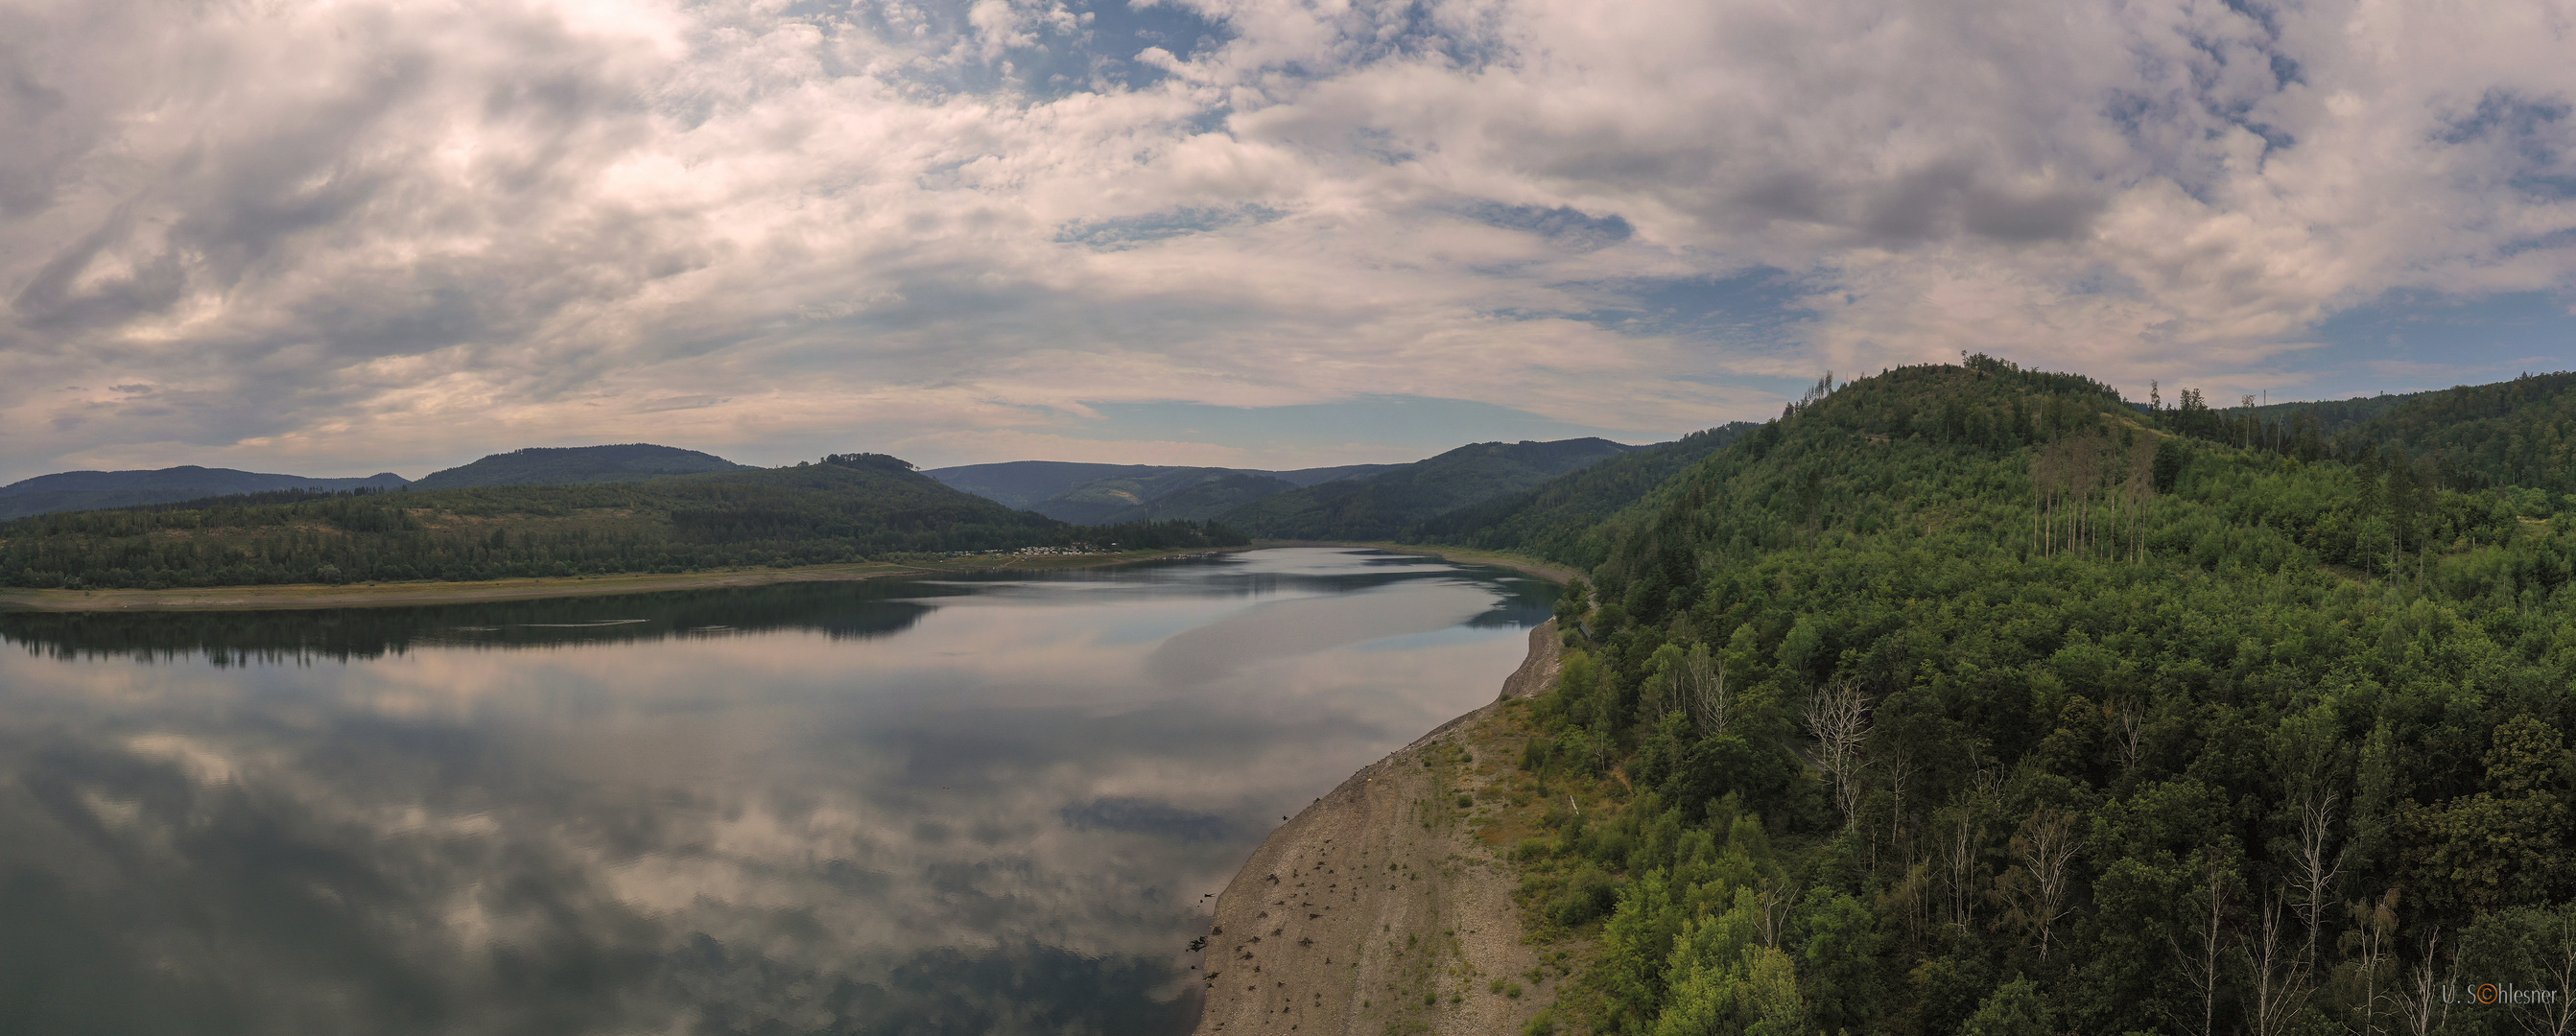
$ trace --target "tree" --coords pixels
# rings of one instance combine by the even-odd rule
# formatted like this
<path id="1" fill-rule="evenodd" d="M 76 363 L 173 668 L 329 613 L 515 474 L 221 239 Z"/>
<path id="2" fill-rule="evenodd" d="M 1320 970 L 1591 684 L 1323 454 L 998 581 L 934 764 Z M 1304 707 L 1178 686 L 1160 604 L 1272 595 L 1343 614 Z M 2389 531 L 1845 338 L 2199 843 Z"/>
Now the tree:
<path id="1" fill-rule="evenodd" d="M 2179 438 L 2165 437 L 2158 443 L 2152 463 L 2152 483 L 2156 492 L 2169 494 L 2175 491 L 2180 477 L 2189 460 L 2189 451 Z"/>
<path id="2" fill-rule="evenodd" d="M 2218 1031 L 2216 1009 L 2223 987 L 2223 963 L 2226 944 L 2225 916 L 2236 884 L 2232 866 L 2221 852 L 2210 848 L 2199 854 L 2197 869 L 2202 878 L 2190 892 L 2190 905 L 2195 915 L 2168 941 L 2184 978 L 2197 997 L 2197 1019 L 2187 1016 L 2174 1019 L 2197 1036 L 2215 1036 Z"/>
<path id="3" fill-rule="evenodd" d="M 2409 805 L 2399 817 L 2416 881 L 2430 905 L 2483 912 L 2545 900 L 2568 866 L 2562 839 L 2569 811 L 2554 787 L 2564 754 L 2561 733 L 2535 717 L 2521 714 L 2497 727 L 2485 759 L 2486 789 L 2435 808 Z"/>
<path id="4" fill-rule="evenodd" d="M 2023 821 L 2009 843 L 2018 863 L 1998 879 L 1998 888 L 2010 905 L 2004 922 L 2034 941 L 2039 960 L 2044 963 L 2048 959 L 2054 927 L 2071 910 L 2073 883 L 2071 864 L 2082 845 L 2075 829 L 2075 815 L 2044 805 Z"/>
<path id="5" fill-rule="evenodd" d="M 1888 941 L 1880 929 L 1876 915 L 1866 903 L 1846 893 L 1820 887 L 1809 890 L 1792 919 L 1790 942 L 1819 1032 L 1867 1032 L 1877 1018 L 1882 994 L 1880 957 Z"/>
<path id="6" fill-rule="evenodd" d="M 1966 1021 L 1960 1031 L 1963 1036 L 2052 1036 L 2051 1014 L 2035 983 L 2026 977 L 2016 977 L 1989 996 Z"/>
<path id="7" fill-rule="evenodd" d="M 1706 644 L 1694 644 L 1678 674 L 1679 691 L 1693 721 L 1703 737 L 1725 733 L 1734 716 L 1734 701 L 1728 687 L 1725 668 L 1715 663 Z"/>
<path id="8" fill-rule="evenodd" d="M 2330 838 L 2335 815 L 2336 792 L 2311 786 L 2301 792 L 2298 815 L 2300 827 L 2295 856 L 2291 860 L 2297 907 L 2307 926 L 2305 960 L 2312 965 L 2316 960 L 2326 907 L 2334 900 L 2335 880 L 2349 852 L 2348 846 L 2336 850 Z"/>
<path id="9" fill-rule="evenodd" d="M 2365 898 L 2348 904 L 2350 924 L 2342 938 L 2345 961 L 2335 970 L 2333 994 L 2342 1007 L 2348 1028 L 2361 1036 L 2375 1036 L 2386 1031 L 2380 1019 L 2398 1007 L 2397 972 L 2393 943 L 2397 927 L 2396 910 L 2399 894 L 2394 888 L 2375 900 Z"/>
<path id="10" fill-rule="evenodd" d="M 1844 678 L 1813 691 L 1801 715 L 1805 725 L 1818 742 L 1817 765 L 1829 775 L 1835 789 L 1837 805 L 1847 822 L 1854 818 L 1861 789 L 1861 752 L 1867 733 L 1867 705 L 1851 679 Z"/>
<path id="11" fill-rule="evenodd" d="M 2267 896 L 2262 904 L 2259 926 L 2241 937 L 2237 952 L 2247 976 L 2246 1011 L 2251 1036 L 2278 1036 L 2291 1030 L 2307 1003 L 2310 992 L 2310 960 L 2284 943 L 2285 908 L 2277 897 Z"/>

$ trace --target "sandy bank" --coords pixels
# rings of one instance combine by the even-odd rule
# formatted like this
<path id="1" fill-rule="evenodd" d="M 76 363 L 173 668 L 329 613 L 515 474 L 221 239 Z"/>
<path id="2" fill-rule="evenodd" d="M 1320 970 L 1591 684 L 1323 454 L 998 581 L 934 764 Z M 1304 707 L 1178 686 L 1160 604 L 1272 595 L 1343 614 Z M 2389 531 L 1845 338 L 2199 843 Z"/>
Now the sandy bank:
<path id="1" fill-rule="evenodd" d="M 1551 996 L 1525 977 L 1539 966 L 1536 951 L 1523 943 L 1512 867 L 1470 830 L 1477 810 L 1458 806 L 1461 795 L 1474 798 L 1509 768 L 1492 747 L 1475 748 L 1470 736 L 1506 702 L 1550 687 L 1558 669 L 1558 637 L 1552 620 L 1531 631 L 1527 656 L 1495 703 L 1457 718 L 1349 778 L 1263 841 L 1219 898 L 1203 966 L 1207 992 L 1199 1036 L 1266 1034 L 1515 1034 Z"/>
<path id="2" fill-rule="evenodd" d="M 1195 548 L 1178 550 L 1127 552 L 1113 555 L 970 558 L 919 564 L 870 563 L 735 569 L 673 574 L 642 574 L 452 582 L 221 587 L 156 590 L 87 590 L 0 589 L 0 610 L 83 611 L 274 610 L 422 605 L 646 593 L 697 589 L 756 586 L 790 582 L 844 581 L 973 573 L 1095 567 L 1250 548 Z"/>

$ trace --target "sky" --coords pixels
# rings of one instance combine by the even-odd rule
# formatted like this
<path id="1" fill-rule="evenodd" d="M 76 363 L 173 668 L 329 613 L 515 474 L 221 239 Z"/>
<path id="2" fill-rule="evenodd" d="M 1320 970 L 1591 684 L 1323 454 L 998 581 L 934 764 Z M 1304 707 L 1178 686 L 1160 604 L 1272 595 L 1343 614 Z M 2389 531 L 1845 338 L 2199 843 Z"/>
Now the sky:
<path id="1" fill-rule="evenodd" d="M 2566 3 L 2200 2 L 2041 0 L 928 0 L 208 0 L 0 0 L 0 482 L 63 469 L 211 465 L 320 476 L 422 473 L 516 447 L 654 441 L 765 465 L 866 449 L 931 466 L 1024 459 L 1283 467 L 1411 460 L 1468 441 L 1597 435 L 1638 443 L 1777 412 L 1810 382 L 1977 352 L 2098 377 L 2142 400 L 2151 383 L 2286 400 L 2409 391 L 2576 367 L 2576 10 Z"/>

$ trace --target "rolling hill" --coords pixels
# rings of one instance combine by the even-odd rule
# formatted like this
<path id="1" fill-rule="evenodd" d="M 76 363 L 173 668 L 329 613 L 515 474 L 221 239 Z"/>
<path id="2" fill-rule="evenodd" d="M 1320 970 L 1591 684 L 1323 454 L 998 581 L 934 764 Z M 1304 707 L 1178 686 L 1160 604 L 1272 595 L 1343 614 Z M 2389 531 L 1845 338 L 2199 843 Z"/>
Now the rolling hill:
<path id="1" fill-rule="evenodd" d="M 650 444 L 628 444 L 561 448 L 534 447 L 484 457 L 470 464 L 434 472 L 411 485 L 417 490 L 526 485 L 571 485 L 642 480 L 667 475 L 754 469 L 706 453 Z"/>
<path id="2" fill-rule="evenodd" d="M 1751 422 L 1736 422 L 1622 454 L 1532 487 L 1434 516 L 1406 530 L 1399 538 L 1408 542 L 1439 543 L 1488 549 L 1512 549 L 1572 560 L 1586 567 L 1601 560 L 1620 528 L 1610 517 L 1686 468 L 1761 426 Z"/>
<path id="3" fill-rule="evenodd" d="M 0 520 L 40 514 L 185 501 L 218 496 L 294 489 L 322 491 L 400 488 L 408 481 L 390 472 L 363 478 L 323 478 L 188 466 L 154 470 L 74 471 L 34 477 L 0 488 Z"/>
<path id="4" fill-rule="evenodd" d="M 1176 466 L 1126 465 L 1042 461 L 1022 461 L 933 469 L 923 473 L 943 483 L 1011 506 L 1035 511 L 1061 520 L 1085 522 L 1207 518 L 1263 496 L 1329 481 L 1363 476 L 1393 468 L 1397 465 L 1353 465 L 1285 471 Z"/>
<path id="5" fill-rule="evenodd" d="M 942 486 L 892 457 L 854 453 L 788 468 L 731 470 L 588 484 L 337 493 L 277 492 L 186 504 L 38 516 L 0 524 L 0 584 L 41 587 L 163 587 L 427 579 L 477 579 L 879 560 L 911 553 L 999 549 L 1089 541 L 1140 547 L 1214 545 L 1240 541 L 1219 529 L 1174 522 L 1084 529 Z"/>
<path id="6" fill-rule="evenodd" d="M 1505 795 L 1471 805 L 1510 837 L 1533 940 L 1582 943 L 1590 966 L 1561 985 L 1549 1016 L 1582 1032 L 2348 1032 L 2440 994 L 2389 995 L 2383 976 L 2439 974 L 2459 958 L 2524 988 L 2552 988 L 2549 968 L 2576 953 L 2576 850 L 2568 738 L 2576 712 L 2576 500 L 2530 496 L 2509 479 L 2554 476 L 2481 459 L 2555 412 L 2548 385 L 2484 386 L 2405 401 L 2355 422 L 2355 437 L 2262 436 L 2205 411 L 2140 411 L 2092 379 L 2026 370 L 1983 356 L 1861 379 L 1706 451 L 1648 490 L 1582 473 L 1419 529 L 1589 567 L 1557 609 L 1567 649 L 1555 688 L 1506 714 L 1519 755 Z M 2513 1032 L 2546 1016 L 2505 1006 L 2448 1022 L 2460 1032 Z M 2443 453 L 2495 483 L 2463 489 L 2441 479 Z M 1565 535 L 1605 509 L 1596 537 Z"/>
<path id="7" fill-rule="evenodd" d="M 1547 480 L 1640 449 L 1602 439 L 1586 438 L 1550 442 L 1480 443 L 1463 446 L 1431 458 L 1358 477 L 1330 481 L 1264 497 L 1223 513 L 1219 519 L 1229 526 L 1259 538 L 1329 540 L 1385 540 L 1422 521 L 1453 510 L 1538 485 Z"/>

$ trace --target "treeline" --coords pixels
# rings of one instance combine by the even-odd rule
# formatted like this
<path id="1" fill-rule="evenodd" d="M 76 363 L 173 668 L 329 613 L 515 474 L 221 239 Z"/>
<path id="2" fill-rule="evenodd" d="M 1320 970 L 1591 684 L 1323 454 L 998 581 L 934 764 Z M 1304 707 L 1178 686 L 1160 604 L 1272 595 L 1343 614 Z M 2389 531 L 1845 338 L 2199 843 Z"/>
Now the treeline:
<path id="1" fill-rule="evenodd" d="M 505 486 L 423 492 L 265 493 L 184 504 L 46 515 L 0 524 L 0 585 L 52 588 L 147 588 L 414 580 L 473 580 L 856 562 L 932 554 L 1104 542 L 1134 549 L 1240 545 L 1245 538 L 1217 523 L 1159 522 L 1085 528 L 1008 508 L 940 485 L 893 458 L 856 453 L 790 468 L 729 471 L 577 486 Z"/>
<path id="2" fill-rule="evenodd" d="M 1106 525 L 1073 527 L 1072 542 L 1126 549 L 1174 549 L 1196 547 L 1227 547 L 1249 545 L 1249 537 L 1214 520 L 1200 521 L 1173 519 L 1169 520 L 1144 520 Z"/>
<path id="3" fill-rule="evenodd" d="M 2576 372 L 2521 376 L 2510 381 L 2424 393 L 2394 401 L 2369 400 L 2261 407 L 2241 398 L 2233 406 L 2209 404 L 2198 390 L 2184 389 L 2170 410 L 2151 398 L 2150 415 L 2162 426 L 2186 435 L 2305 461 L 2338 460 L 2348 463 L 2414 467 L 2417 478 L 2457 490 L 2516 487 L 2554 502 L 2576 490 Z"/>
<path id="4" fill-rule="evenodd" d="M 1600 940 L 1598 957 L 1536 1028 L 1636 1034 L 2489 1033 L 2566 1030 L 2576 974 L 2576 852 L 2567 824 L 2576 766 L 2563 734 L 2576 719 L 2576 522 L 2527 520 L 2489 491 L 2466 492 L 2396 467 L 2180 441 L 2093 384 L 1974 364 L 1904 369 L 1833 391 L 1702 461 L 1619 513 L 1613 548 L 1558 609 L 1569 652 L 1556 688 L 1524 708 L 1523 789 L 1557 805 L 1517 851 L 1534 922 Z M 2559 991 L 2553 1003 L 2475 1004 L 2478 984 Z"/>

